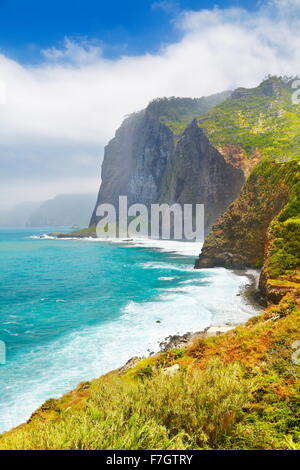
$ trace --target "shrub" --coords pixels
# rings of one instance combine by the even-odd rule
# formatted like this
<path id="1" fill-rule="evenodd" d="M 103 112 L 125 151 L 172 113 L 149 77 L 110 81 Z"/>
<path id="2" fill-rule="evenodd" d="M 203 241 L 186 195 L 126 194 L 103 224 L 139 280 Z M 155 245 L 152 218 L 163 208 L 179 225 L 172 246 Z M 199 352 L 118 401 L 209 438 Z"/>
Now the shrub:
<path id="1" fill-rule="evenodd" d="M 59 422 L 52 421 L 44 423 L 39 421 L 18 435 L 17 439 L 6 437 L 5 442 L 0 443 L 1 448 L 43 449 L 186 449 L 209 448 L 224 440 L 226 435 L 239 418 L 242 409 L 249 399 L 252 388 L 247 379 L 241 380 L 243 373 L 241 367 L 236 364 L 225 366 L 220 360 L 213 359 L 205 371 L 190 371 L 186 373 L 178 373 L 172 378 L 158 371 L 154 372 L 152 378 L 127 383 L 119 377 L 99 381 L 99 385 L 93 390 L 85 411 L 66 411 Z"/>

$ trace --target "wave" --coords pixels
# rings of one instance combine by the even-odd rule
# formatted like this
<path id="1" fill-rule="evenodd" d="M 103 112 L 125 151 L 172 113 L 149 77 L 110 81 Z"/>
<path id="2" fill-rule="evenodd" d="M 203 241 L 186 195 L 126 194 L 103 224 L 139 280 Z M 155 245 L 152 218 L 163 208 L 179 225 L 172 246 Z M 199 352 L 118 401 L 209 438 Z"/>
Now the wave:
<path id="1" fill-rule="evenodd" d="M 71 237 L 58 238 L 45 233 L 41 235 L 33 235 L 28 238 L 37 239 L 47 239 L 68 240 L 72 240 L 108 243 L 121 245 L 127 248 L 134 247 L 140 247 L 154 249 L 164 252 L 177 254 L 185 257 L 190 256 L 197 257 L 201 251 L 202 245 L 200 242 L 192 242 L 172 240 L 159 240 L 147 238 L 133 238 L 129 239 L 125 238 L 105 238 L 83 237 L 81 238 L 69 236 Z"/>
<path id="2" fill-rule="evenodd" d="M 258 312 L 253 306 L 245 304 L 242 296 L 236 296 L 249 280 L 246 276 L 239 276 L 222 268 L 193 271 L 190 258 L 185 264 L 181 254 L 178 260 L 171 262 L 171 255 L 155 255 L 158 261 L 143 261 L 154 257 L 140 251 L 141 258 L 135 257 L 139 282 L 143 281 L 143 276 L 155 286 L 148 297 L 131 296 L 130 290 L 125 296 L 115 317 L 106 315 L 103 303 L 108 304 L 109 296 L 101 302 L 94 313 L 103 319 L 101 323 L 91 323 L 87 326 L 79 326 L 71 331 L 66 329 L 64 334 L 48 342 L 34 343 L 11 363 L 11 375 L 7 375 L 8 380 L 2 380 L 1 397 L 0 432 L 11 428 L 28 419 L 31 413 L 47 399 L 60 396 L 76 386 L 79 382 L 99 376 L 122 365 L 132 356 L 142 356 L 158 351 L 160 342 L 171 334 L 183 334 L 189 331 L 198 331 L 212 325 L 237 324 L 242 323 Z M 52 300 L 57 302 L 55 309 L 61 316 L 71 311 L 72 317 L 76 312 L 77 300 L 70 303 L 69 298 L 61 290 Z M 147 241 L 147 248 L 157 248 L 174 253 L 175 248 L 180 253 L 187 252 L 186 242 L 179 242 Z M 110 259 L 109 274 L 124 269 L 124 279 L 126 275 L 127 265 L 117 262 L 111 266 Z M 42 310 L 43 302 L 49 303 L 49 296 L 40 290 L 37 299 L 39 303 L 38 311 Z M 28 326 L 24 332 L 27 338 L 34 335 L 33 325 Z M 114 242 L 125 246 L 128 241 L 119 239 Z M 194 250 L 199 251 L 199 244 L 192 244 Z M 66 315 L 66 319 L 72 323 L 72 318 Z M 164 289 L 157 291 L 157 284 Z M 129 246 L 137 246 L 136 240 Z M 87 308 L 83 302 L 81 308 Z"/>

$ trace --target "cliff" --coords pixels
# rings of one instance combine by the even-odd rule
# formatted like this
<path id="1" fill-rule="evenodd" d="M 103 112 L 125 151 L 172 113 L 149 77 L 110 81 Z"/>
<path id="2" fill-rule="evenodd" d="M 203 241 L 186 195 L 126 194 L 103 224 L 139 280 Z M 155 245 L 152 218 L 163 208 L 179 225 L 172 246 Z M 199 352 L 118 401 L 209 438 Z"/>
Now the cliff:
<path id="1" fill-rule="evenodd" d="M 267 237 L 268 227 L 273 219 L 287 203 L 290 197 L 290 175 L 288 168 L 293 168 L 296 173 L 298 167 L 295 163 L 280 164 L 272 162 L 259 165 L 251 174 L 244 186 L 240 195 L 229 208 L 216 222 L 206 239 L 200 256 L 196 263 L 196 268 L 205 267 L 222 266 L 230 269 L 235 268 L 261 268 L 262 266 Z"/>
<path id="2" fill-rule="evenodd" d="M 62 194 L 44 202 L 37 208 L 32 213 L 26 222 L 26 226 L 30 227 L 65 226 L 71 226 L 75 225 L 82 226 L 87 226 L 89 219 L 89 214 L 91 213 L 95 199 L 95 195 L 91 194 Z"/>
<path id="3" fill-rule="evenodd" d="M 211 146 L 206 136 L 198 127 L 192 117 L 201 115 L 214 105 L 228 97 L 228 92 L 207 98 L 195 99 L 176 98 L 155 100 L 143 111 L 132 115 L 125 120 L 105 149 L 105 154 L 102 166 L 102 181 L 95 209 L 90 222 L 90 227 L 97 224 L 96 209 L 100 203 L 110 203 L 117 207 L 119 195 L 127 195 L 129 204 L 140 203 L 149 206 L 153 203 L 203 203 L 206 208 L 206 230 L 213 222 L 228 206 L 238 194 L 244 179 L 243 172 L 225 160 L 219 152 Z"/>
<path id="4" fill-rule="evenodd" d="M 228 100 L 189 123 L 174 119 L 174 109 L 168 108 L 170 114 L 158 119 L 149 109 L 128 118 L 107 148 L 103 173 L 104 179 L 99 196 L 99 202 L 112 202 L 119 191 L 129 190 L 130 202 L 141 196 L 146 204 L 154 198 L 181 202 L 204 195 L 212 212 L 206 225 L 221 211 L 220 192 L 224 194 L 224 209 L 241 183 L 241 169 L 247 178 L 239 195 L 215 223 L 205 243 L 196 267 L 224 266 L 230 268 L 262 267 L 260 286 L 270 303 L 264 312 L 229 332 L 208 338 L 203 331 L 184 347 L 171 349 L 143 359 L 134 358 L 122 368 L 90 382 L 83 383 L 62 398 L 49 400 L 24 424 L 0 437 L 0 449 L 45 449 L 128 450 L 153 449 L 180 450 L 189 449 L 300 450 L 299 415 L 300 339 L 300 226 L 299 107 L 291 105 L 287 82 L 272 77 L 255 89 L 237 89 Z M 159 114 L 166 103 L 156 102 L 153 106 Z M 124 157 L 125 170 L 121 172 L 121 162 Z M 186 110 L 186 101 L 180 108 Z M 146 159 L 153 161 L 149 167 Z M 145 184 L 139 185 L 139 177 Z"/>
<path id="5" fill-rule="evenodd" d="M 299 219 L 300 212 L 299 191 L 299 145 L 300 107 L 291 103 L 291 92 L 283 80 L 271 78 L 255 89 L 251 90 L 240 89 L 233 93 L 232 98 L 209 112 L 206 121 L 201 123 L 215 145 L 227 160 L 239 154 L 235 161 L 238 165 L 246 167 L 249 175 L 238 197 L 221 217 L 215 222 L 210 233 L 206 239 L 201 253 L 194 267 L 201 268 L 220 266 L 228 268 L 240 268 L 251 267 L 262 268 L 260 288 L 270 302 L 278 302 L 288 291 L 299 292 L 300 246 Z"/>
<path id="6" fill-rule="evenodd" d="M 194 119 L 181 135 L 167 163 L 166 169 L 163 181 L 161 195 L 158 202 L 163 202 L 185 204 L 204 204 L 205 208 L 205 227 L 206 233 L 218 216 L 222 214 L 239 193 L 244 180 L 244 175 L 242 170 L 225 161 L 223 157 L 210 143 L 204 132 L 197 124 L 196 118 Z"/>
<path id="7" fill-rule="evenodd" d="M 225 158 L 233 164 L 244 168 L 245 173 L 249 175 L 254 167 L 259 161 L 267 159 L 278 161 L 285 161 L 295 158 L 299 158 L 300 150 L 299 132 L 300 118 L 299 113 L 300 105 L 293 104 L 292 99 L 293 90 L 291 86 L 293 79 L 284 79 L 276 77 L 271 77 L 261 83 L 258 87 L 251 89 L 239 89 L 233 92 L 232 96 L 209 111 L 198 119 L 199 124 L 205 131 L 212 145 L 216 147 Z"/>
<path id="8" fill-rule="evenodd" d="M 127 118 L 106 147 L 102 169 L 102 180 L 96 205 L 90 223 L 90 228 L 97 224 L 96 209 L 100 203 L 110 203 L 117 207 L 119 195 L 127 195 L 129 204 L 138 203 L 149 205 L 153 203 L 201 203 L 205 205 L 205 228 L 207 233 L 215 220 L 223 213 L 239 194 L 244 181 L 259 162 L 265 160 L 284 161 L 296 158 L 300 151 L 299 132 L 299 106 L 292 105 L 291 96 L 291 80 L 271 77 L 252 89 L 239 88 L 232 93 L 223 93 L 202 99 L 175 98 L 154 100 L 146 109 Z"/>

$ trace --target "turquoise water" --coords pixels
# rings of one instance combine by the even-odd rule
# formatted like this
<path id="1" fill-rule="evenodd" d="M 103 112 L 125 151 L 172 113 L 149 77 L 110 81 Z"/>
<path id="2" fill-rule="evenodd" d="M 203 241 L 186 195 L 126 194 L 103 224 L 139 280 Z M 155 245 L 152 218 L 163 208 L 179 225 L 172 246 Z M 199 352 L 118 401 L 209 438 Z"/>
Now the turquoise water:
<path id="1" fill-rule="evenodd" d="M 200 330 L 211 324 L 239 323 L 244 321 L 255 313 L 254 307 L 245 304 L 237 293 L 248 280 L 223 269 L 196 271 L 192 270 L 194 259 L 200 248 L 195 246 L 195 256 L 181 256 L 179 243 L 172 245 L 169 252 L 143 247 L 129 246 L 96 241 L 39 239 L 30 237 L 46 232 L 42 230 L 0 230 L 1 287 L 0 296 L 0 339 L 7 344 L 7 363 L 0 366 L 0 431 L 6 430 L 26 420 L 34 410 L 50 397 L 57 397 L 83 380 L 88 380 L 125 363 L 131 356 L 147 354 L 158 349 L 158 343 L 170 334 Z"/>

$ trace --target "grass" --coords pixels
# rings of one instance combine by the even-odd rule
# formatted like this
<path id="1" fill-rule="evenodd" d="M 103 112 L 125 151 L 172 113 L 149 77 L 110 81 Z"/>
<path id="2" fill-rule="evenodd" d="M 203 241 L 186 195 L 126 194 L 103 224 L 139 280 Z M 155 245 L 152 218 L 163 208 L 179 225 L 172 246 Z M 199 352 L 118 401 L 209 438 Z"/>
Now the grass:
<path id="1" fill-rule="evenodd" d="M 266 280 L 266 287 L 271 295 L 277 296 L 288 291 L 300 292 L 300 195 L 300 165 L 289 177 L 290 197 L 288 202 L 272 222 L 268 232 L 268 240 L 264 266 L 264 276 Z M 282 179 L 286 176 L 283 171 L 280 178 Z"/>
<path id="2" fill-rule="evenodd" d="M 248 399 L 252 387 L 247 379 L 241 382 L 242 370 L 237 364 L 225 368 L 219 359 L 210 362 L 205 372 L 197 371 L 182 372 L 171 378 L 157 370 L 152 378 L 128 382 L 117 376 L 99 382 L 92 392 L 85 409 L 74 413 L 66 411 L 59 421 L 52 422 L 50 426 L 42 422 L 38 422 L 33 433 L 18 433 L 17 445 L 22 448 L 49 449 L 170 449 L 202 448 L 215 445 L 229 431 Z"/>
<path id="3" fill-rule="evenodd" d="M 204 128 L 212 144 L 221 149 L 229 145 L 234 146 L 241 149 L 247 158 L 252 158 L 258 148 L 262 159 L 270 159 L 278 161 L 285 161 L 295 158 L 299 159 L 300 151 L 300 106 L 292 104 L 291 95 L 292 89 L 285 86 L 280 79 L 273 77 L 264 82 L 258 87 L 250 91 L 241 99 L 229 99 L 213 108 L 203 117 L 199 118 L 199 125 Z M 277 90 L 276 94 L 272 96 L 261 95 L 261 89 L 273 81 Z"/>
<path id="4" fill-rule="evenodd" d="M 299 403 L 300 395 L 299 372 L 300 366 L 292 362 L 291 344 L 300 337 L 300 316 L 299 305 L 293 295 L 288 295 L 279 305 L 270 307 L 261 315 L 252 319 L 245 325 L 218 337 L 197 340 L 186 349 L 173 350 L 145 359 L 123 375 L 113 372 L 94 381 L 81 384 L 73 391 L 59 399 L 46 402 L 33 416 L 29 422 L 5 434 L 0 437 L 0 449 L 150 449 L 300 449 L 300 416 Z M 164 369 L 176 363 L 181 369 L 173 377 L 164 373 Z"/>

